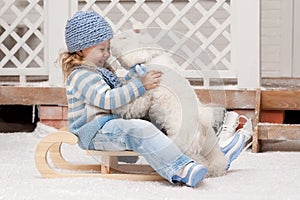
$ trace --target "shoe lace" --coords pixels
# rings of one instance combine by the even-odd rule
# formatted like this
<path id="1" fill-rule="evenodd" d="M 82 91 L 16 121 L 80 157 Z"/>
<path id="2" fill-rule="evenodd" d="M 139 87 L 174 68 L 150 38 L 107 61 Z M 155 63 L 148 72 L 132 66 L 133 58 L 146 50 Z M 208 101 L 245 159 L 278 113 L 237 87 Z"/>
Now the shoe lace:
<path id="1" fill-rule="evenodd" d="M 235 133 L 235 129 L 231 126 L 230 126 L 223 124 L 220 128 L 218 132 L 217 136 L 225 135 L 229 135 L 233 133 L 234 131 Z"/>

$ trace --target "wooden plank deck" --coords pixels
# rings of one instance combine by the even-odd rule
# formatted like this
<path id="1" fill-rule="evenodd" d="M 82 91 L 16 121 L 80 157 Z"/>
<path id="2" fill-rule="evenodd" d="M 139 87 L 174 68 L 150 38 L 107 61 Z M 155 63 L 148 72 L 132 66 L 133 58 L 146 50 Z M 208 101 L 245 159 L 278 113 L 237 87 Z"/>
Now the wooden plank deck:
<path id="1" fill-rule="evenodd" d="M 0 105 L 50 105 L 67 105 L 67 101 L 65 93 L 65 89 L 62 87 L 29 87 L 7 86 L 0 86 Z M 208 103 L 226 107 L 226 108 L 231 109 L 238 107 L 246 109 L 253 109 L 255 106 L 255 90 L 236 90 L 232 89 L 228 90 L 222 90 L 216 89 L 212 90 L 206 89 L 194 89 L 197 95 L 204 104 Z"/>
<path id="2" fill-rule="evenodd" d="M 67 101 L 66 97 L 65 90 L 64 88 L 56 87 L 27 87 L 5 86 L 0 86 L 0 105 L 67 105 Z"/>

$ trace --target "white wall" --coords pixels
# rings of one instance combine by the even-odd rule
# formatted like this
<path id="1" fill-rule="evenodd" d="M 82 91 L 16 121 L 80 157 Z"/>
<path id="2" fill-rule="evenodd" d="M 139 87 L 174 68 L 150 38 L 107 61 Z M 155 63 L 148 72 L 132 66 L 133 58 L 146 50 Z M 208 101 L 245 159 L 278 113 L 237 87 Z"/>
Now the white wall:
<path id="1" fill-rule="evenodd" d="M 273 77 L 280 76 L 280 65 L 281 51 L 280 47 L 281 39 L 281 0 L 261 0 L 261 68 L 263 77 L 269 77 L 269 76 Z"/>
<path id="2" fill-rule="evenodd" d="M 293 36 L 294 34 L 293 51 L 293 75 L 296 77 L 300 77 L 300 1 L 298 0 L 296 1 L 294 1 L 294 29 Z"/>
<path id="3" fill-rule="evenodd" d="M 300 13 L 300 4 L 299 0 L 261 0 L 261 67 L 262 77 L 285 77 L 289 78 L 296 77 L 300 77 L 299 55 L 300 37 L 299 31 L 300 21 L 299 19 Z"/>

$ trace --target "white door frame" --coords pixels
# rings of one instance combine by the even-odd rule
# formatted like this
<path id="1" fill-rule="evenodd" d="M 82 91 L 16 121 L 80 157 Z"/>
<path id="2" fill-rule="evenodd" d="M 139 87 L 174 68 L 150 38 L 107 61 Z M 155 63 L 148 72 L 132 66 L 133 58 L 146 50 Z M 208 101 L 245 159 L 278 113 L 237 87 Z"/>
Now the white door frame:
<path id="1" fill-rule="evenodd" d="M 238 87 L 241 88 L 254 89 L 260 87 L 261 76 L 260 71 L 260 0 L 231 0 L 231 11 L 232 9 L 231 18 L 231 35 L 232 39 L 231 44 L 231 61 L 232 67 L 236 70 L 238 79 Z"/>

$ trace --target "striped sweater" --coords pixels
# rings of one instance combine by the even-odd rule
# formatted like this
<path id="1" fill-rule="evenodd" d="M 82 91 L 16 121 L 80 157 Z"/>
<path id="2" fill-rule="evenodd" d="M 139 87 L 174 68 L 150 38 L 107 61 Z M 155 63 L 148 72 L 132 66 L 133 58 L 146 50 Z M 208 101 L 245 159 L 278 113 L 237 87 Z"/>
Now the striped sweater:
<path id="1" fill-rule="evenodd" d="M 122 106 L 145 93 L 145 89 L 140 80 L 141 79 L 135 78 L 127 84 L 117 88 L 111 88 L 104 80 L 101 74 L 95 70 L 89 70 L 83 66 L 74 70 L 69 77 L 66 83 L 66 91 L 68 102 L 68 109 L 69 107 L 68 115 L 69 127 L 71 132 L 78 136 L 79 139 L 78 144 L 82 149 L 94 149 L 93 145 L 91 141 L 106 122 L 117 117 L 111 114 L 111 110 Z"/>

